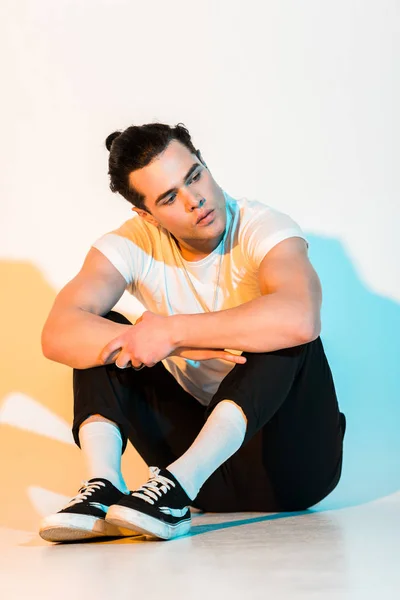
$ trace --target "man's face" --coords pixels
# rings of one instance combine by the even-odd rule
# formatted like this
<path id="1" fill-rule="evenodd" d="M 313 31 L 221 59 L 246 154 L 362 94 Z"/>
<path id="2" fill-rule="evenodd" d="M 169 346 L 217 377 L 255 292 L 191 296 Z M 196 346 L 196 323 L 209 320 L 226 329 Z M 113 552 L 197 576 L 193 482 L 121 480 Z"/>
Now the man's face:
<path id="1" fill-rule="evenodd" d="M 133 208 L 139 215 L 155 225 L 163 227 L 173 234 L 184 247 L 200 252 L 211 252 L 219 241 L 225 229 L 226 221 L 225 199 L 221 189 L 203 163 L 182 144 L 176 140 L 172 140 L 165 150 L 147 166 L 131 172 L 129 177 L 130 185 L 145 197 L 145 204 L 151 215 L 140 209 Z M 198 220 L 211 211 L 211 214 L 202 221 Z"/>

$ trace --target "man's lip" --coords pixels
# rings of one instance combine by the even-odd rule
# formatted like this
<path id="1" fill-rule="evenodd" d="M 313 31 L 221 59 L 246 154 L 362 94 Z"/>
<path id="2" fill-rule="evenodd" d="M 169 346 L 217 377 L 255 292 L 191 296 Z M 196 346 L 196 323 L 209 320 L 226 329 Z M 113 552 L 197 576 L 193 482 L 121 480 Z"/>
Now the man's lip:
<path id="1" fill-rule="evenodd" d="M 215 210 L 213 209 L 212 209 L 206 213 L 201 217 L 197 220 L 196 224 L 198 224 L 201 220 L 205 218 L 211 213 Z"/>

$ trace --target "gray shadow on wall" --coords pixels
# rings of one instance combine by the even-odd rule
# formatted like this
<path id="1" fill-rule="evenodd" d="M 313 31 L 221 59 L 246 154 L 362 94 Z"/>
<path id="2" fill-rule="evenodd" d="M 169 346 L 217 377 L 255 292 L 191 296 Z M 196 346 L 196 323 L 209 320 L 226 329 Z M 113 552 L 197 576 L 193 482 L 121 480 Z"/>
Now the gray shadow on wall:
<path id="1" fill-rule="evenodd" d="M 400 339 L 400 307 L 396 302 L 373 293 L 361 280 L 343 246 L 339 240 L 308 235 L 310 260 L 318 273 L 322 283 L 323 295 L 321 336 L 332 371 L 341 410 L 345 413 L 347 421 L 346 435 L 344 441 L 344 461 L 341 481 L 329 497 L 316 506 L 318 510 L 343 507 L 371 501 L 393 493 L 400 489 L 400 437 L 399 433 L 400 413 L 399 389 Z"/>

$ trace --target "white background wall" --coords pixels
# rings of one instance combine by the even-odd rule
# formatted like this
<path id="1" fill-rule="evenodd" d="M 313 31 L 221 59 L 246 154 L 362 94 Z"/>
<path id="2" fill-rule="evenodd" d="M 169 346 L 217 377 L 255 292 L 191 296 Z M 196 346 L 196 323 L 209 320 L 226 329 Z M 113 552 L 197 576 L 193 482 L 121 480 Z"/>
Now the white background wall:
<path id="1" fill-rule="evenodd" d="M 400 302 L 399 239 L 400 78 L 399 74 L 400 26 L 400 3 L 392 0 L 349 0 L 325 1 L 265 0 L 139 1 L 126 0 L 3 0 L 0 7 L 0 40 L 2 75 L 1 114 L 1 186 L 0 257 L 4 263 L 23 262 L 35 266 L 56 292 L 77 272 L 92 241 L 131 216 L 128 203 L 108 189 L 106 136 L 114 130 L 154 120 L 185 124 L 218 182 L 233 196 L 255 198 L 290 214 L 314 240 L 332 239 L 338 243 L 367 293 L 391 301 L 392 308 Z M 342 342 L 331 335 L 328 341 L 339 387 L 345 398 L 349 365 L 340 362 Z M 330 281 L 329 262 L 325 262 L 321 279 Z M 398 309 L 390 327 L 400 333 Z M 346 305 L 330 323 L 345 316 Z M 124 299 L 120 305 L 128 310 L 134 306 Z M 27 288 L 26 309 L 31 300 Z"/>
<path id="2" fill-rule="evenodd" d="M 57 289 L 78 270 L 91 240 L 130 216 L 128 204 L 108 190 L 107 152 L 102 142 L 110 131 L 153 120 L 185 123 L 218 181 L 232 194 L 253 197 L 289 212 L 306 230 L 342 239 L 366 284 L 378 292 L 400 301 L 397 228 L 400 216 L 398 164 L 400 159 L 399 3 L 394 1 L 272 1 L 204 0 L 200 3 L 181 0 L 144 2 L 115 0 L 41 0 L 13 2 L 2 0 L 2 158 L 0 251 L 3 259 L 29 259 L 39 266 Z"/>

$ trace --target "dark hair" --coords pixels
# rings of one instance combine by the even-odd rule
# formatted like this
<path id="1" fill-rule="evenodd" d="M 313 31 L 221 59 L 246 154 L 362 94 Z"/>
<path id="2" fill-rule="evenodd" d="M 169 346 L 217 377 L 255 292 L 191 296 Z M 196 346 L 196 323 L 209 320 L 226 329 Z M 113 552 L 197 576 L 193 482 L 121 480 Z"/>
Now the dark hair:
<path id="1" fill-rule="evenodd" d="M 121 132 L 117 131 L 111 134 L 106 138 L 105 145 L 110 152 L 109 161 L 110 189 L 114 192 L 118 192 L 127 200 L 136 207 L 147 210 L 144 203 L 145 197 L 129 185 L 129 174 L 133 171 L 146 166 L 158 155 L 163 152 L 172 140 L 177 140 L 198 156 L 197 152 L 192 142 L 189 132 L 181 122 L 174 127 L 161 123 L 150 123 L 139 126 L 131 126 Z"/>

